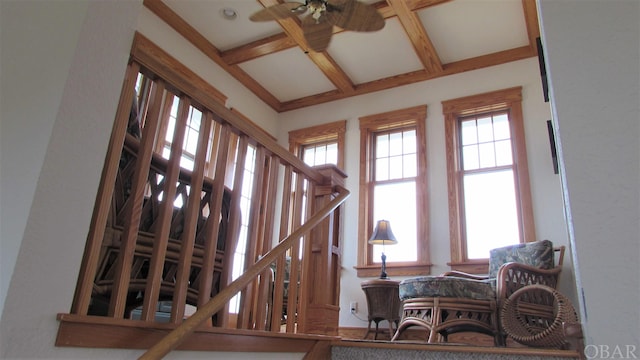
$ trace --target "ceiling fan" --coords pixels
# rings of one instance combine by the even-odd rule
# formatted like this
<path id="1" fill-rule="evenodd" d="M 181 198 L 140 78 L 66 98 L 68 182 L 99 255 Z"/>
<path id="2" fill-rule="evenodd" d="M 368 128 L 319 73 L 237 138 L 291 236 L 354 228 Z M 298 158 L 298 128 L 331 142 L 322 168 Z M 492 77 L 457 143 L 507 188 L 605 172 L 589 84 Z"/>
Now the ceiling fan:
<path id="1" fill-rule="evenodd" d="M 316 52 L 322 52 L 328 47 L 333 33 L 333 25 L 337 26 L 346 30 L 364 32 L 376 31 L 382 29 L 385 24 L 384 18 L 373 6 L 354 0 L 305 0 L 305 2 L 287 2 L 267 7 L 251 15 L 249 20 L 258 22 L 276 20 L 305 15 L 302 21 L 303 34 L 308 46 Z"/>

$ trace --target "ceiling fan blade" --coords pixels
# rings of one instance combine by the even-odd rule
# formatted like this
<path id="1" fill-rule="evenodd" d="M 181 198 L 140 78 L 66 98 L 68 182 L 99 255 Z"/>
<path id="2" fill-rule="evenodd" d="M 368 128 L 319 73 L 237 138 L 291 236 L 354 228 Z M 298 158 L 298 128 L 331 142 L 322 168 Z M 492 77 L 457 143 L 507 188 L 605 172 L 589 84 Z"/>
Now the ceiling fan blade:
<path id="1" fill-rule="evenodd" d="M 327 48 L 331 40 L 333 33 L 333 25 L 326 16 L 321 16 L 316 20 L 310 15 L 303 18 L 302 24 L 304 36 L 308 46 L 313 50 L 317 52 L 322 52 Z"/>
<path id="2" fill-rule="evenodd" d="M 346 30 L 367 32 L 368 31 L 376 31 L 382 29 L 385 24 L 384 18 L 373 6 L 362 3 L 356 0 L 335 0 L 328 4 L 328 8 L 326 14 L 329 19 L 333 24 Z"/>
<path id="3" fill-rule="evenodd" d="M 263 9 L 252 14 L 249 19 L 256 22 L 277 20 L 278 19 L 284 19 L 290 17 L 294 17 L 300 14 L 305 12 L 307 8 L 305 4 L 294 2 L 289 2 L 271 6 Z"/>

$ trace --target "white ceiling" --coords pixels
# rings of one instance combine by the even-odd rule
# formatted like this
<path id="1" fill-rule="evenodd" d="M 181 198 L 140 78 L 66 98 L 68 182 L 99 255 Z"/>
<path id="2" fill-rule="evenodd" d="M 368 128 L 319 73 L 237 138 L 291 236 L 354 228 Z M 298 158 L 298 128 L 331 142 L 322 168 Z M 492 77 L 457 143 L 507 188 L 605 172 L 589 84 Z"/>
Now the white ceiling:
<path id="1" fill-rule="evenodd" d="M 523 0 L 454 0 L 422 8 L 416 12 L 444 68 L 450 63 L 520 47 L 531 46 L 525 18 Z M 423 70 L 424 67 L 398 17 L 388 17 L 384 29 L 372 33 L 340 32 L 335 34 L 327 50 L 329 57 L 334 60 L 355 86 L 365 83 Z M 221 52 L 235 48 L 284 32 L 277 22 L 251 22 L 248 17 L 264 7 L 256 0 L 161 0 L 178 16 L 187 22 Z M 282 103 L 336 90 L 336 86 L 327 78 L 300 46 L 290 48 L 237 64 L 245 72 Z M 235 20 L 227 20 L 220 14 L 224 8 L 233 8 L 237 13 Z M 381 2 L 374 0 L 363 1 L 370 4 Z"/>

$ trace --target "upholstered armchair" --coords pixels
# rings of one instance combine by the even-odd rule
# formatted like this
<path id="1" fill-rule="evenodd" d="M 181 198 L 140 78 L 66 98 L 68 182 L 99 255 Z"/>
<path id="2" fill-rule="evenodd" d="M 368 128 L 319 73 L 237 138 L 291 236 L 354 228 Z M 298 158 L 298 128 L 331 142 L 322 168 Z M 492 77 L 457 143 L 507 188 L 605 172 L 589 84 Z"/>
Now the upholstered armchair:
<path id="1" fill-rule="evenodd" d="M 399 294 L 403 304 L 403 312 L 402 319 L 393 340 L 397 340 L 405 329 L 412 326 L 424 327 L 428 334 L 428 342 L 446 342 L 448 335 L 466 331 L 479 332 L 493 337 L 496 346 L 504 346 L 506 338 L 498 321 L 499 309 L 508 297 L 518 289 L 531 284 L 542 284 L 556 289 L 564 255 L 564 246 L 554 250 L 552 241 L 545 240 L 515 245 L 490 250 L 489 272 L 485 277 L 456 271 L 447 272 L 439 276 L 427 276 L 411 278 L 402 281 L 399 286 Z M 559 252 L 558 261 L 554 262 L 556 250 Z"/>

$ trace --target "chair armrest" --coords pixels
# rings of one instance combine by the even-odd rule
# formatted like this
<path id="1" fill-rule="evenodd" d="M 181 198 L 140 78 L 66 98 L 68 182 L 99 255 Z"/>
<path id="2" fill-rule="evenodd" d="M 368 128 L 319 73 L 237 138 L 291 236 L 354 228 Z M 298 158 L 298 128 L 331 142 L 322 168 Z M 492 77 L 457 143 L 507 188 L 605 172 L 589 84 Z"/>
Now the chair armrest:
<path id="1" fill-rule="evenodd" d="M 490 278 L 489 277 L 485 275 L 481 275 L 471 274 L 459 271 L 448 271 L 440 275 L 441 276 L 450 276 L 469 279 L 476 280 L 487 280 Z"/>
<path id="2" fill-rule="evenodd" d="M 514 292 L 519 289 L 528 285 L 539 284 L 548 286 L 557 290 L 559 275 L 562 269 L 560 266 L 550 269 L 543 269 L 519 263 L 511 262 L 502 265 L 498 271 L 496 286 L 498 302 L 500 304 Z"/>

